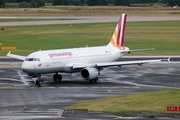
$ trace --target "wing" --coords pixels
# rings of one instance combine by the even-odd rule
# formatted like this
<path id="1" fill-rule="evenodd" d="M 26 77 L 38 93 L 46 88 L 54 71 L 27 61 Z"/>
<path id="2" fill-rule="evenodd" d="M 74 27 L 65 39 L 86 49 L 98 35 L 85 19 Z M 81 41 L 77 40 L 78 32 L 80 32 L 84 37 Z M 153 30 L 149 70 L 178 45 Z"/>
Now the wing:
<path id="1" fill-rule="evenodd" d="M 136 65 L 134 64 L 140 65 L 150 63 L 162 62 L 167 61 L 169 62 L 170 60 L 170 58 L 166 59 L 163 59 L 149 60 L 133 61 L 129 61 L 117 62 L 109 62 L 101 63 L 87 64 L 73 64 L 72 70 L 73 69 L 77 69 L 89 67 L 105 67 L 116 66 L 131 65 Z"/>
<path id="2" fill-rule="evenodd" d="M 11 50 L 7 55 L 9 57 L 15 58 L 21 60 L 25 60 L 26 58 L 26 56 L 22 56 L 13 54 L 11 54 Z"/>

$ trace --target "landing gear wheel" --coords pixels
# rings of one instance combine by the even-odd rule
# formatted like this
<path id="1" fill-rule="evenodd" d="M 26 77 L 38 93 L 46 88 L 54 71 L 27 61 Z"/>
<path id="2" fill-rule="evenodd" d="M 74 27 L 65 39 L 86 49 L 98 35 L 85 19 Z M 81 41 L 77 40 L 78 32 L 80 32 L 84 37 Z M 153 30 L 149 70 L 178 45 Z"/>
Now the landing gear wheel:
<path id="1" fill-rule="evenodd" d="M 56 82 L 58 78 L 58 75 L 56 73 L 53 77 L 54 82 Z"/>
<path id="2" fill-rule="evenodd" d="M 36 84 L 39 88 L 41 85 L 40 81 L 38 80 L 37 79 Z"/>
<path id="3" fill-rule="evenodd" d="M 95 83 L 99 82 L 98 81 L 98 77 L 97 77 L 92 81 Z"/>
<path id="4" fill-rule="evenodd" d="M 54 82 L 59 81 L 63 80 L 62 79 L 62 75 L 60 74 L 54 74 L 53 78 Z"/>
<path id="5" fill-rule="evenodd" d="M 33 77 L 34 74 L 29 74 L 27 75 Z"/>
<path id="6" fill-rule="evenodd" d="M 94 80 L 89 80 L 90 83 L 94 82 L 92 81 Z"/>
<path id="7" fill-rule="evenodd" d="M 91 83 L 94 82 L 92 83 L 97 83 L 98 81 L 98 77 L 94 78 L 96 79 L 90 80 L 88 81 Z"/>
<path id="8" fill-rule="evenodd" d="M 59 74 L 58 77 L 58 81 L 61 81 L 62 79 L 62 75 Z"/>

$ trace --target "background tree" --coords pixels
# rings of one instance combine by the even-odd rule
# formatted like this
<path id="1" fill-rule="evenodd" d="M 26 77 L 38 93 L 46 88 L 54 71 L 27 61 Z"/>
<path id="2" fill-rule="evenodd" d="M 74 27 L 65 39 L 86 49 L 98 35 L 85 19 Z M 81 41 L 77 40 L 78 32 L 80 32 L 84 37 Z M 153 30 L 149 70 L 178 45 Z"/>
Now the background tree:
<path id="1" fill-rule="evenodd" d="M 180 0 L 167 0 L 167 1 L 168 6 L 176 6 L 176 5 L 180 6 Z"/>
<path id="2" fill-rule="evenodd" d="M 80 1 L 80 5 L 85 5 L 86 4 L 86 0 L 78 0 Z"/>
<path id="3" fill-rule="evenodd" d="M 61 5 L 68 5 L 68 3 L 69 5 L 68 0 L 61 0 Z"/>
<path id="4" fill-rule="evenodd" d="M 29 2 L 29 4 L 31 0 L 5 0 L 6 3 L 18 3 L 25 2 Z M 2 0 L 0 0 L 0 1 L 1 1 Z"/>
<path id="5" fill-rule="evenodd" d="M 53 5 L 61 5 L 61 0 L 53 0 Z"/>
<path id="6" fill-rule="evenodd" d="M 22 2 L 20 3 L 19 4 L 19 8 L 29 8 L 30 7 L 30 3 L 28 2 Z"/>
<path id="7" fill-rule="evenodd" d="M 80 1 L 78 0 L 73 0 L 71 4 L 74 5 L 78 5 L 76 6 L 80 5 Z"/>
<path id="8" fill-rule="evenodd" d="M 45 0 L 46 3 L 53 3 L 53 0 Z"/>
<path id="9" fill-rule="evenodd" d="M 130 6 L 131 5 L 131 1 L 129 0 L 114 0 L 113 3 L 115 6 L 121 5 L 124 6 Z"/>
<path id="10" fill-rule="evenodd" d="M 155 3 L 160 1 L 162 0 L 131 0 L 131 3 L 139 4 L 144 3 Z"/>
<path id="11" fill-rule="evenodd" d="M 36 0 L 37 2 L 37 7 L 40 7 L 45 6 L 45 1 L 43 0 Z"/>
<path id="12" fill-rule="evenodd" d="M 87 5 L 90 6 L 100 5 L 99 2 L 99 0 L 87 0 Z"/>
<path id="13" fill-rule="evenodd" d="M 5 3 L 4 0 L 0 0 L 0 8 L 4 8 L 5 7 Z"/>
<path id="14" fill-rule="evenodd" d="M 113 4 L 113 0 L 108 0 L 108 4 Z"/>
<path id="15" fill-rule="evenodd" d="M 36 4 L 35 0 L 31 0 L 30 5 L 30 7 L 34 8 L 37 7 L 37 2 Z"/>
<path id="16" fill-rule="evenodd" d="M 40 7 L 45 6 L 45 1 L 43 0 L 31 0 L 30 5 L 30 6 L 35 8 L 36 7 Z"/>
<path id="17" fill-rule="evenodd" d="M 108 5 L 108 0 L 99 0 L 99 4 L 102 5 Z"/>

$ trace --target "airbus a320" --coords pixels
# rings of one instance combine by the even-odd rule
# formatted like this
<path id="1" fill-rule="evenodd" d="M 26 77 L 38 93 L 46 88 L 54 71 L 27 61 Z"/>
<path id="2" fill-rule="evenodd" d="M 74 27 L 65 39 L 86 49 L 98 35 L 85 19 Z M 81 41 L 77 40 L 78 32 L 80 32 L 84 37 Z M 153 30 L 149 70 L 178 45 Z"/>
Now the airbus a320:
<path id="1" fill-rule="evenodd" d="M 130 65 L 139 64 L 137 65 L 153 62 L 160 62 L 165 60 L 159 59 L 152 60 L 130 61 L 116 61 L 124 55 L 128 53 L 146 50 L 152 50 L 150 49 L 145 49 L 131 50 L 127 47 L 124 46 L 124 38 L 126 23 L 127 14 L 122 14 L 118 22 L 111 39 L 109 43 L 105 46 L 90 47 L 78 48 L 66 49 L 46 50 L 34 52 L 27 56 L 22 56 L 13 54 L 12 55 L 10 51 L 7 55 L 7 56 L 22 60 L 23 60 L 22 67 L 21 65 L 22 70 L 28 74 L 33 76 L 34 75 L 38 76 L 37 80 L 35 80 L 37 86 L 41 86 L 41 84 L 40 79 L 42 74 L 55 73 L 53 76 L 53 80 L 56 81 L 61 81 L 62 77 L 61 73 L 71 73 L 80 72 L 82 79 L 86 80 L 90 82 L 97 82 L 101 70 L 106 67 L 115 66 Z"/>

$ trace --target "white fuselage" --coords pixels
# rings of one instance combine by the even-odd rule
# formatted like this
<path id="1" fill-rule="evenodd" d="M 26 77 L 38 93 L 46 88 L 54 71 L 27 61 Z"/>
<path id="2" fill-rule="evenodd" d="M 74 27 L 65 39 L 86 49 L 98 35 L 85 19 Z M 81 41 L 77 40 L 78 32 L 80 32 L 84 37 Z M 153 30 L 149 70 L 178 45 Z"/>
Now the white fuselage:
<path id="1" fill-rule="evenodd" d="M 81 71 L 77 69 L 75 70 L 72 69 L 72 68 L 74 64 L 89 64 L 107 62 L 111 62 L 115 61 L 121 57 L 122 57 L 122 55 L 119 48 L 117 48 L 110 46 L 100 46 L 98 47 L 89 47 L 81 48 L 67 49 L 49 50 L 45 51 L 41 51 L 35 52 L 27 56 L 26 60 L 23 62 L 22 66 L 22 70 L 30 74 L 38 74 L 55 73 L 62 72 L 69 73 L 77 72 Z M 126 46 L 124 50 L 130 50 Z"/>

